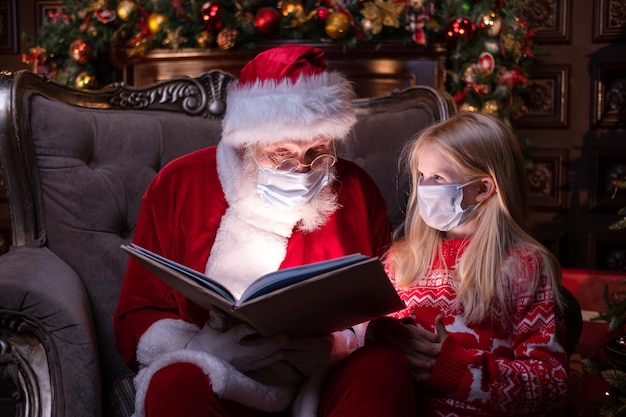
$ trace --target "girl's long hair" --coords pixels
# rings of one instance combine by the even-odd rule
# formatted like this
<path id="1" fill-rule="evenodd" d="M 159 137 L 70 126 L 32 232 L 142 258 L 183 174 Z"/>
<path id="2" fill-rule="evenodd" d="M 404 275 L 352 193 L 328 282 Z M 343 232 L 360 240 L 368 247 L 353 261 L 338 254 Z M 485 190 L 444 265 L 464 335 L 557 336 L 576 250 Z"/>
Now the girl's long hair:
<path id="1" fill-rule="evenodd" d="M 407 145 L 403 158 L 410 172 L 412 182 L 404 228 L 404 236 L 396 241 L 390 249 L 387 261 L 398 286 L 406 288 L 428 273 L 437 254 L 441 252 L 441 242 L 445 234 L 428 226 L 419 215 L 417 206 L 418 156 L 422 147 L 428 146 L 440 152 L 465 176 L 465 182 L 481 177 L 490 176 L 496 184 L 496 192 L 489 198 L 481 203 L 474 211 L 476 230 L 459 262 L 454 279 L 457 290 L 457 302 L 463 306 L 466 321 L 479 322 L 495 313 L 511 315 L 511 284 L 507 279 L 519 277 L 515 270 L 530 267 L 514 262 L 505 262 L 513 250 L 539 254 L 542 272 L 546 274 L 552 282 L 557 303 L 562 306 L 561 299 L 557 290 L 560 279 L 560 268 L 558 262 L 550 252 L 526 232 L 529 194 L 525 163 L 516 137 L 504 123 L 493 117 L 480 113 L 460 113 L 446 121 L 429 127 Z M 523 283 L 525 287 L 538 285 L 538 277 L 534 283 Z"/>

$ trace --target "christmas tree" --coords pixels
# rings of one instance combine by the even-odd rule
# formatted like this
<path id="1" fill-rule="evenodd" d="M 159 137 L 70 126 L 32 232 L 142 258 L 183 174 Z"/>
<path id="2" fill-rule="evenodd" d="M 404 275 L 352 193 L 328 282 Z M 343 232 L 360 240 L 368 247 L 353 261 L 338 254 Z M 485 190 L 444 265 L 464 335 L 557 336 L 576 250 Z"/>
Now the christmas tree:
<path id="1" fill-rule="evenodd" d="M 264 40 L 307 41 L 338 43 L 351 47 L 363 42 L 381 44 L 392 42 L 415 46 L 416 51 L 434 44 L 444 44 L 447 49 L 447 89 L 454 97 L 461 110 L 489 112 L 506 121 L 524 112 L 524 98 L 529 94 L 528 71 L 538 50 L 532 42 L 533 32 L 522 17 L 524 2 L 520 0 L 316 0 L 289 0 L 277 1 L 255 0 L 228 1 L 164 0 L 65 0 L 64 7 L 48 14 L 43 21 L 39 38 L 28 38 L 29 52 L 23 56 L 23 61 L 32 65 L 33 70 L 60 82 L 83 88 L 95 88 L 104 84 L 124 63 L 139 60 L 154 48 L 198 48 L 230 50 L 254 49 L 256 43 Z"/>

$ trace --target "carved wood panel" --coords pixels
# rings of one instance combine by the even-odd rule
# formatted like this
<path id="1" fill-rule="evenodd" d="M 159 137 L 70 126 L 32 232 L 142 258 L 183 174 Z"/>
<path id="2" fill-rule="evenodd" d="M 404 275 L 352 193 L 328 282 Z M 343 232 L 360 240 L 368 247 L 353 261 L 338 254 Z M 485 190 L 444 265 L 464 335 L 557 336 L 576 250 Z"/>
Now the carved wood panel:
<path id="1" fill-rule="evenodd" d="M 614 182 L 618 180 L 626 180 L 626 147 L 620 148 L 597 148 L 593 150 L 592 157 L 592 166 L 591 170 L 593 176 L 589 191 L 590 201 L 590 208 L 596 212 L 609 213 L 616 213 L 622 207 L 626 206 L 626 192 L 620 190 L 616 190 Z"/>
<path id="2" fill-rule="evenodd" d="M 570 43 L 571 31 L 571 0 L 529 0 L 524 7 L 524 16 L 536 31 L 535 40 L 540 43 L 549 44 Z"/>
<path id="3" fill-rule="evenodd" d="M 18 54 L 18 28 L 16 4 L 17 0 L 0 0 L 0 54 Z"/>
<path id="4" fill-rule="evenodd" d="M 593 42 L 626 42 L 626 3 L 622 0 L 594 0 L 593 27 Z"/>
<path id="5" fill-rule="evenodd" d="M 528 176 L 530 187 L 531 207 L 537 210 L 546 211 L 562 211 L 567 209 L 568 202 L 567 195 L 567 177 L 569 158 L 569 153 L 568 149 L 531 149 L 531 165 L 528 169 Z"/>
<path id="6" fill-rule="evenodd" d="M 529 82 L 530 95 L 523 101 L 526 108 L 525 114 L 513 122 L 515 126 L 527 128 L 567 128 L 569 123 L 569 102 L 570 66 L 566 64 L 560 65 L 544 65 L 538 64 L 531 71 Z"/>
<path id="7" fill-rule="evenodd" d="M 592 128 L 614 128 L 623 127 L 626 123 L 626 62 L 618 62 L 614 63 L 592 63 L 592 102 L 593 107 Z"/>

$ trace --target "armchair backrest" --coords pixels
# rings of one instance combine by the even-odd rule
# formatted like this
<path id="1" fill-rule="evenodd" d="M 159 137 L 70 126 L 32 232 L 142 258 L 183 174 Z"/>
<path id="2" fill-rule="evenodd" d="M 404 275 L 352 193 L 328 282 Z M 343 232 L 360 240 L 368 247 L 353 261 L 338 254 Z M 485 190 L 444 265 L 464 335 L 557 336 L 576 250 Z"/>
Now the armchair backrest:
<path id="1" fill-rule="evenodd" d="M 23 247 L 46 247 L 77 273 L 85 288 L 92 311 L 104 388 L 130 373 L 114 350 L 114 337 L 111 322 L 128 257 L 120 249 L 120 244 L 131 240 L 143 193 L 157 172 L 172 159 L 200 148 L 216 144 L 219 139 L 227 85 L 234 77 L 221 71 L 212 71 L 197 78 L 182 77 L 139 88 L 116 84 L 97 91 L 78 90 L 48 81 L 27 71 L 0 74 L 0 159 L 10 207 L 12 226 L 12 250 Z M 450 96 L 429 87 L 414 87 L 384 97 L 354 100 L 359 120 L 352 137 L 337 153 L 362 165 L 376 181 L 387 200 L 391 219 L 396 227 L 401 223 L 408 190 L 407 181 L 398 175 L 398 158 L 405 141 L 429 125 L 445 119 L 456 110 Z M 55 275 L 45 278 L 54 281 Z"/>

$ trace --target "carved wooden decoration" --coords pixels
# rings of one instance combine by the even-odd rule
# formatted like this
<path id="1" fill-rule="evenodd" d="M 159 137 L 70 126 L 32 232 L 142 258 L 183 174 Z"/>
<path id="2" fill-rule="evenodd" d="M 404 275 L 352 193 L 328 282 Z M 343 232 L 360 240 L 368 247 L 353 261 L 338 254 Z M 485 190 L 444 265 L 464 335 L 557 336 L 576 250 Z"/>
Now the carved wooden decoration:
<path id="1" fill-rule="evenodd" d="M 567 193 L 567 176 L 569 157 L 568 149 L 531 149 L 531 156 L 532 164 L 528 169 L 528 176 L 531 194 L 531 207 L 536 210 L 547 211 L 559 211 L 566 210 L 568 206 Z"/>
<path id="2" fill-rule="evenodd" d="M 626 123 L 626 63 L 621 62 L 619 63 L 595 63 L 592 67 L 592 78 L 593 82 L 592 91 L 593 110 L 592 127 L 601 128 L 612 128 L 623 127 Z"/>
<path id="3" fill-rule="evenodd" d="M 593 42 L 599 43 L 604 42 L 613 42 L 615 41 L 626 42 L 626 3 L 622 0 L 594 0 L 593 33 Z"/>
<path id="4" fill-rule="evenodd" d="M 0 0 L 0 54 L 7 54 L 18 53 L 18 39 L 17 16 L 16 4 L 17 0 Z"/>
<path id="5" fill-rule="evenodd" d="M 570 20 L 571 0 L 531 0 L 525 3 L 524 12 L 524 17 L 532 26 L 536 31 L 535 40 L 540 43 L 562 44 L 571 42 L 571 27 Z"/>
<path id="6" fill-rule="evenodd" d="M 536 65 L 531 71 L 529 83 L 530 96 L 526 98 L 524 103 L 526 108 L 525 114 L 518 119 L 513 121 L 513 125 L 524 128 L 564 128 L 568 127 L 569 119 L 569 91 L 570 65 Z"/>

